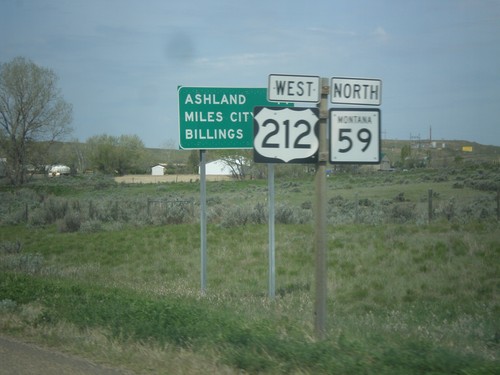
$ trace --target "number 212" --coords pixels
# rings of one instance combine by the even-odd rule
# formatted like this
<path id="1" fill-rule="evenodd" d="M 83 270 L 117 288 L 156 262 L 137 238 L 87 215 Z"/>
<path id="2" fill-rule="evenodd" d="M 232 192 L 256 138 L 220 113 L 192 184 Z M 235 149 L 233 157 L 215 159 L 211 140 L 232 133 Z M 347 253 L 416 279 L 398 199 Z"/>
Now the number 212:
<path id="1" fill-rule="evenodd" d="M 298 149 L 307 149 L 311 148 L 311 144 L 305 143 L 301 143 L 300 141 L 311 133 L 311 125 L 308 121 L 302 120 L 298 120 L 294 125 L 295 129 L 302 125 L 305 125 L 305 130 L 300 133 L 295 140 L 293 144 L 293 148 Z M 276 121 L 272 119 L 269 119 L 263 122 L 262 127 L 265 127 L 269 125 L 273 125 L 275 129 L 270 132 L 264 137 L 262 147 L 269 148 L 278 148 L 281 146 L 277 143 L 273 143 L 269 142 L 271 138 L 279 133 L 280 128 L 280 124 Z M 285 148 L 289 149 L 290 145 L 290 121 L 286 119 L 283 123 L 285 130 Z"/>

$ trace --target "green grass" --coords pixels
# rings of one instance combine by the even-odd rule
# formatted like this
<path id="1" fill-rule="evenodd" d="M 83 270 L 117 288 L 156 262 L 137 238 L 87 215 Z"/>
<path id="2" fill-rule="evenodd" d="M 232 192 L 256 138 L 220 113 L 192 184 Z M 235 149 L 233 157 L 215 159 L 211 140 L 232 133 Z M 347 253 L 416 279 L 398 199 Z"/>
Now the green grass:
<path id="1" fill-rule="evenodd" d="M 136 340 L 153 340 L 163 345 L 167 342 L 198 347 L 217 347 L 224 363 L 251 371 L 289 372 L 293 369 L 316 373 L 419 373 L 423 370 L 446 374 L 485 367 L 489 371 L 498 367 L 496 335 L 498 330 L 498 259 L 500 248 L 497 224 L 481 224 L 452 228 L 448 223 L 428 227 L 390 226 L 378 227 L 352 225 L 330 228 L 328 263 L 329 301 L 328 338 L 323 344 L 311 341 L 313 265 L 311 239 L 313 227 L 284 225 L 277 228 L 277 300 L 271 303 L 267 298 L 267 250 L 266 227 L 257 225 L 231 229 L 209 226 L 208 294 L 204 297 L 199 297 L 199 228 L 195 225 L 152 227 L 94 234 L 60 234 L 50 228 L 33 231 L 25 228 L 0 228 L 3 239 L 10 242 L 23 237 L 23 253 L 37 253 L 43 256 L 44 266 L 32 276 L 9 272 L 3 273 L 0 300 L 10 299 L 20 304 L 38 302 L 45 307 L 35 324 L 51 325 L 63 320 L 81 327 L 100 326 L 109 330 L 113 336 Z M 172 310 L 175 318 L 161 315 Z M 383 342 L 382 347 L 373 346 L 375 342 Z"/>
<path id="2" fill-rule="evenodd" d="M 347 374 L 491 374 L 499 372 L 500 303 L 498 296 L 500 265 L 500 226 L 491 218 L 487 220 L 448 221 L 440 219 L 431 223 L 366 225 L 350 221 L 328 226 L 328 266 L 327 339 L 316 342 L 313 331 L 314 274 L 313 223 L 276 225 L 276 300 L 267 298 L 267 224 L 254 224 L 226 227 L 212 222 L 208 227 L 208 288 L 205 295 L 200 295 L 200 232 L 198 223 L 155 226 L 123 223 L 118 229 L 93 232 L 60 233 L 55 224 L 42 226 L 0 225 L 0 332 L 33 337 L 57 346 L 78 348 L 98 335 L 102 336 L 100 345 L 109 351 L 104 360 L 145 373 L 158 373 L 166 363 L 159 358 L 181 358 L 189 352 L 189 372 L 200 373 L 208 366 L 215 372 L 243 369 L 250 373 Z M 389 200 L 400 191 L 399 184 L 386 177 L 346 176 L 329 183 L 331 196 L 357 194 Z M 221 196 L 220 205 L 265 198 L 265 182 L 246 181 L 241 184 L 210 184 L 208 190 Z M 279 202 L 291 204 L 307 201 L 310 179 L 293 182 L 277 182 Z M 405 197 L 414 201 L 426 193 L 428 185 L 417 175 L 409 174 Z M 473 198 L 490 194 L 466 189 L 452 189 L 446 181 L 432 186 L 443 195 L 452 192 Z M 123 187 L 102 191 L 103 195 L 126 191 L 127 196 L 137 187 Z M 153 187 L 137 186 L 141 194 L 155 193 Z M 175 184 L 179 194 L 192 194 L 190 184 L 185 191 Z M 99 357 L 87 344 L 84 354 Z M 134 362 L 149 363 L 148 368 L 138 369 Z M 133 356 L 125 350 L 126 345 L 137 349 Z M 72 332 L 72 338 L 62 331 Z"/>

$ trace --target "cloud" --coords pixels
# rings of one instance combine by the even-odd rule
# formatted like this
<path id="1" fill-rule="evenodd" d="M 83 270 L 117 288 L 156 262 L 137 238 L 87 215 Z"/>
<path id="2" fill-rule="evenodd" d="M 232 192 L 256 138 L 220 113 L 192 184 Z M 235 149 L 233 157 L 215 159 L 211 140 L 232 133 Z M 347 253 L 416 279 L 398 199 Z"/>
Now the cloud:
<path id="1" fill-rule="evenodd" d="M 285 62 L 293 55 L 290 53 L 240 53 L 242 54 L 229 55 L 217 57 L 206 57 L 200 58 L 195 61 L 195 64 L 219 69 L 244 67 L 269 65 L 278 62 Z"/>
<path id="2" fill-rule="evenodd" d="M 385 29 L 380 26 L 378 26 L 371 34 L 377 41 L 381 43 L 385 43 L 389 42 L 391 38 L 389 33 L 387 33 Z"/>
<path id="3" fill-rule="evenodd" d="M 188 33 L 179 31 L 172 35 L 167 43 L 166 50 L 166 54 L 167 58 L 181 63 L 189 63 L 195 59 L 196 53 L 196 49 L 194 41 L 192 37 Z"/>
<path id="4" fill-rule="evenodd" d="M 353 31 L 336 29 L 323 28 L 319 27 L 312 27 L 308 28 L 308 30 L 314 33 L 326 34 L 339 36 L 348 37 L 353 37 L 357 36 L 357 33 Z"/>

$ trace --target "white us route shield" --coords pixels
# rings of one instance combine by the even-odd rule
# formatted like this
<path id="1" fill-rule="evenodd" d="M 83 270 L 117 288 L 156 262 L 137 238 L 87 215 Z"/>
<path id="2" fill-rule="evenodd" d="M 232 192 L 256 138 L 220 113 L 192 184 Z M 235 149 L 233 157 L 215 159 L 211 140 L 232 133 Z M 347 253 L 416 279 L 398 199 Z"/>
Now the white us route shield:
<path id="1" fill-rule="evenodd" d="M 254 107 L 254 161 L 258 163 L 316 163 L 318 159 L 319 141 L 319 109 L 315 108 L 267 107 Z"/>

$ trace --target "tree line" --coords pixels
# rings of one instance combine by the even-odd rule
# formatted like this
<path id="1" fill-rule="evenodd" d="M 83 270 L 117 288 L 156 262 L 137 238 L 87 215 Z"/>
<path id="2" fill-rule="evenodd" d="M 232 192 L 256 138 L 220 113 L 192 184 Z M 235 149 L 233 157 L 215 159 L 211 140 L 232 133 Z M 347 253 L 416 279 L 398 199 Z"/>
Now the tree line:
<path id="1" fill-rule="evenodd" d="M 26 182 L 36 173 L 44 172 L 47 165 L 62 163 L 70 167 L 73 173 L 80 173 L 88 171 L 110 174 L 149 173 L 152 166 L 159 162 L 170 162 L 168 173 L 198 173 L 199 151 L 181 152 L 175 149 L 175 145 L 165 148 L 159 158 L 158 153 L 153 156 L 137 135 L 128 135 L 114 136 L 103 134 L 91 137 L 84 144 L 76 141 L 61 143 L 71 135 L 72 105 L 65 101 L 57 85 L 58 77 L 51 69 L 41 67 L 23 57 L 17 57 L 7 63 L 0 63 L 0 177 L 5 177 L 13 185 L 21 185 Z M 249 178 L 264 178 L 267 173 L 266 165 L 253 163 L 252 150 L 210 150 L 208 160 L 221 159 L 231 168 L 234 176 L 240 179 Z M 412 153 L 411 147 L 407 145 L 401 148 L 400 160 L 393 163 L 395 167 L 405 168 L 428 167 L 432 160 L 430 150 L 424 158 L 416 158 Z M 313 173 L 314 166 L 293 165 L 278 165 L 275 173 L 293 177 L 298 177 Z M 360 167 L 356 165 L 331 166 L 336 171 L 354 172 Z"/>
<path id="2" fill-rule="evenodd" d="M 148 158 L 148 153 L 141 139 L 136 135 L 111 136 L 106 134 L 91 137 L 85 143 L 73 142 L 60 143 L 71 135 L 72 105 L 65 101 L 57 85 L 58 77 L 51 69 L 41 67 L 23 57 L 16 57 L 12 61 L 0 64 L 0 175 L 4 177 L 13 185 L 21 185 L 28 181 L 36 173 L 44 172 L 47 165 L 61 163 L 70 166 L 73 172 L 84 172 L 89 170 L 109 174 L 148 173 L 152 163 L 157 162 Z"/>
<path id="3" fill-rule="evenodd" d="M 114 136 L 103 134 L 91 137 L 84 143 L 74 141 L 61 143 L 71 135 L 72 105 L 65 101 L 57 84 L 58 76 L 50 69 L 42 67 L 23 57 L 16 57 L 12 61 L 0 64 L 0 152 L 1 174 L 13 185 L 21 185 L 28 181 L 36 173 L 44 172 L 47 165 L 56 164 L 64 164 L 70 167 L 73 173 L 80 173 L 90 171 L 108 174 L 149 173 L 151 165 L 159 162 L 158 155 L 154 158 L 137 135 Z M 265 176 L 265 165 L 253 165 L 250 150 L 214 150 L 209 153 L 211 159 L 223 159 L 237 178 L 260 177 Z M 192 151 L 187 155 L 171 148 L 165 150 L 161 161 L 170 163 L 176 167 L 170 168 L 169 173 L 198 173 L 199 151 Z"/>

